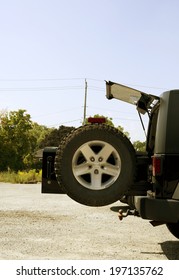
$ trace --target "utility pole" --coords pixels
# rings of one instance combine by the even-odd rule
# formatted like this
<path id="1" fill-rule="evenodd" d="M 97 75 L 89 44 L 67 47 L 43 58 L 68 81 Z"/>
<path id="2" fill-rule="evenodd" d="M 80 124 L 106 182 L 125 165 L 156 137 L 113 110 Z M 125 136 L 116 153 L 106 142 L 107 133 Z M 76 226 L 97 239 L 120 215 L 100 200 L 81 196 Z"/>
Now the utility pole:
<path id="1" fill-rule="evenodd" d="M 84 104 L 84 112 L 83 121 L 83 125 L 85 125 L 86 115 L 87 100 L 87 82 L 85 78 L 85 91 Z"/>

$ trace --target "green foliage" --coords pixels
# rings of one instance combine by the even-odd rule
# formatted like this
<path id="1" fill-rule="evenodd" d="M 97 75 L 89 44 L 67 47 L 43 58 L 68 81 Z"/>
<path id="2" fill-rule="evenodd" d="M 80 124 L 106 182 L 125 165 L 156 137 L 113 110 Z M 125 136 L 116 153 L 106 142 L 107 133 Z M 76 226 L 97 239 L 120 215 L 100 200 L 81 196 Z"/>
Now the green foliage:
<path id="1" fill-rule="evenodd" d="M 146 142 L 136 141 L 132 143 L 134 144 L 133 145 L 136 151 L 138 151 L 145 152 L 146 148 Z"/>
<path id="2" fill-rule="evenodd" d="M 44 138 L 46 134 L 48 129 L 46 129 L 31 121 L 30 115 L 26 113 L 26 110 L 19 109 L 21 110 L 9 112 L 9 115 L 6 111 L 4 114 L 1 114 L 0 127 L 0 151 L 1 149 L 0 158 L 0 171 L 12 170 L 15 171 L 27 169 L 31 168 L 34 161 L 34 153 L 40 144 L 39 142 Z"/>
<path id="3" fill-rule="evenodd" d="M 128 139 L 130 139 L 130 135 L 129 132 L 123 130 L 125 129 L 121 126 L 117 126 L 118 131 L 119 130 L 124 134 L 125 134 Z"/>
<path id="4" fill-rule="evenodd" d="M 37 124 L 39 123 L 33 122 L 32 125 L 30 132 L 32 136 L 36 139 L 36 143 L 35 148 L 34 150 L 36 151 L 42 147 L 42 144 L 43 142 L 49 134 L 51 134 L 54 129 L 52 128 L 48 128 L 45 126 Z"/>
<path id="5" fill-rule="evenodd" d="M 64 137 L 74 129 L 76 128 L 72 127 L 61 126 L 57 129 L 53 129 L 47 133 L 42 141 L 40 142 L 39 147 L 39 148 L 43 148 L 48 146 L 52 146 L 57 147 L 59 146 L 59 144 Z"/>
<path id="6" fill-rule="evenodd" d="M 42 171 L 41 170 L 38 172 L 35 170 L 29 170 L 31 171 L 27 171 L 9 172 L 0 172 L 0 182 L 20 183 L 24 184 L 29 183 L 34 183 L 41 182 L 42 175 Z"/>
<path id="7" fill-rule="evenodd" d="M 23 161 L 26 154 L 32 152 L 33 145 L 34 141 L 33 137 L 29 133 L 30 128 L 31 130 L 32 123 L 30 119 L 30 115 L 24 110 L 17 111 L 13 111 L 8 114 L 7 113 L 3 116 L 1 116 L 0 137 L 0 148 L 2 152 L 0 155 L 0 170 L 6 170 L 9 168 L 13 170 L 16 170 L 24 168 L 24 164 Z"/>
<path id="8" fill-rule="evenodd" d="M 31 118 L 29 114 L 27 114 L 26 110 L 19 109 L 18 111 L 6 112 L 0 113 L 0 151 L 1 149 L 0 158 L 0 171 L 6 171 L 8 170 L 17 172 L 19 170 L 28 170 L 36 168 L 39 169 L 41 168 L 41 163 L 33 158 L 37 151 L 47 146 L 58 146 L 62 138 L 74 128 L 62 126 L 57 129 L 48 128 L 31 121 Z"/>

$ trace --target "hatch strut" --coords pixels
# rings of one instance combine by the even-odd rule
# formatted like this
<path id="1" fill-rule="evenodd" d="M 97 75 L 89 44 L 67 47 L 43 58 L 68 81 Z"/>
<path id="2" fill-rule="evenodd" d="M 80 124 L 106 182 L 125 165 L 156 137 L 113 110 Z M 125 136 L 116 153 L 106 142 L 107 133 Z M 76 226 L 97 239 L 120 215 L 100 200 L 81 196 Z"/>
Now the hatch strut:
<path id="1" fill-rule="evenodd" d="M 145 136 L 147 137 L 146 131 L 145 128 L 141 115 L 139 111 L 138 112 L 138 113 L 142 126 Z"/>

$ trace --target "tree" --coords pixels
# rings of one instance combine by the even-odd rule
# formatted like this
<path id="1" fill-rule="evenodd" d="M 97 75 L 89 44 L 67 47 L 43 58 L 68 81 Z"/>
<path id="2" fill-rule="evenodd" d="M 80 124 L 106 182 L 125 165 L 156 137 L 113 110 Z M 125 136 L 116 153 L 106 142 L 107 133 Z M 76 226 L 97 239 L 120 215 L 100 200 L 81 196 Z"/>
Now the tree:
<path id="1" fill-rule="evenodd" d="M 136 151 L 138 151 L 145 152 L 146 148 L 146 142 L 142 142 L 138 140 L 138 141 L 133 142 L 133 145 Z"/>
<path id="2" fill-rule="evenodd" d="M 75 128 L 62 126 L 58 129 L 50 128 L 43 126 L 31 121 L 31 116 L 24 110 L 21 109 L 17 111 L 5 112 L 0 112 L 0 151 L 1 149 L 0 158 L 0 171 L 4 171 L 9 169 L 15 171 L 26 169 L 34 168 L 35 167 L 39 168 L 39 164 L 34 160 L 35 153 L 40 149 L 42 149 L 47 146 L 58 146 L 62 138 L 72 130 Z"/>
<path id="3" fill-rule="evenodd" d="M 129 132 L 123 130 L 125 129 L 123 127 L 119 125 L 120 126 L 117 126 L 118 131 L 119 130 L 124 134 L 125 134 L 128 139 L 130 139 L 130 135 Z"/>
<path id="4" fill-rule="evenodd" d="M 11 111 L 8 115 L 7 111 L 4 115 L 1 115 L 0 130 L 0 147 L 1 151 L 0 156 L 0 169 L 3 170 L 11 169 L 16 171 L 24 169 L 26 165 L 27 161 L 27 156 L 33 155 L 32 154 L 36 144 L 36 138 L 29 132 L 32 128 L 32 123 L 30 115 L 25 112 L 27 111 L 21 109 L 17 111 Z"/>
<path id="5" fill-rule="evenodd" d="M 32 129 L 31 127 L 30 133 L 35 139 L 36 137 L 36 143 L 34 151 L 36 152 L 36 151 L 42 147 L 44 147 L 40 144 L 47 138 L 49 134 L 51 134 L 54 129 L 55 128 L 49 128 L 43 125 L 39 125 L 38 123 L 34 122 L 32 124 Z"/>
<path id="6" fill-rule="evenodd" d="M 45 135 L 44 139 L 39 143 L 39 148 L 43 148 L 49 146 L 53 146 L 58 147 L 59 145 L 59 144 L 64 137 L 74 129 L 76 128 L 72 127 L 69 127 L 61 125 L 58 129 L 51 129 L 51 131 Z"/>

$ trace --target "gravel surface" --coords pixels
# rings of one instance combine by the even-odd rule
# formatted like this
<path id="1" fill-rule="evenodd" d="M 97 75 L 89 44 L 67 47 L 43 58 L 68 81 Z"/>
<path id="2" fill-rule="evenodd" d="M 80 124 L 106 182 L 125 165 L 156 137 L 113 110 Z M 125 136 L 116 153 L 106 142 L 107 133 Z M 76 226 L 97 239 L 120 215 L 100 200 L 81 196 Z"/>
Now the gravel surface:
<path id="1" fill-rule="evenodd" d="M 46 259 L 50 260 L 55 259 L 64 260 L 73 259 L 82 260 L 93 259 L 104 260 L 110 259 L 129 260 L 164 260 L 168 259 L 175 260 L 179 260 L 179 241 L 174 237 L 171 234 L 164 225 L 153 228 L 148 221 L 136 217 L 130 216 L 119 222 L 117 213 L 120 207 L 125 208 L 125 204 L 118 202 L 108 206 L 97 208 L 89 207 L 81 205 L 70 199 L 67 195 L 61 194 L 57 195 L 49 194 L 41 194 L 41 184 L 23 185 L 16 185 L 0 183 L 0 260 L 6 260 L 19 259 L 23 260 Z"/>

